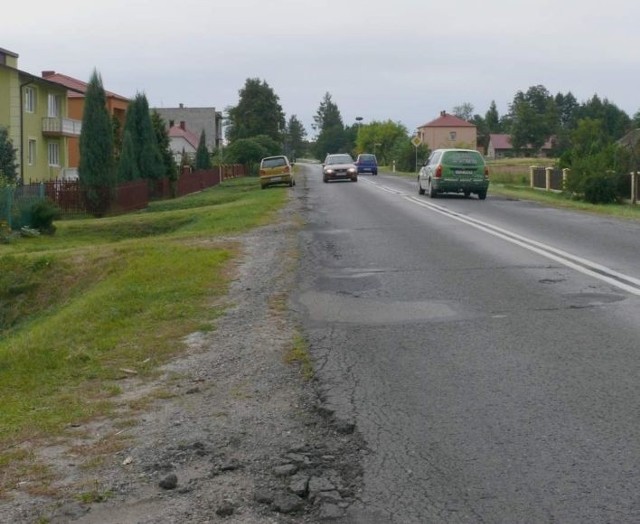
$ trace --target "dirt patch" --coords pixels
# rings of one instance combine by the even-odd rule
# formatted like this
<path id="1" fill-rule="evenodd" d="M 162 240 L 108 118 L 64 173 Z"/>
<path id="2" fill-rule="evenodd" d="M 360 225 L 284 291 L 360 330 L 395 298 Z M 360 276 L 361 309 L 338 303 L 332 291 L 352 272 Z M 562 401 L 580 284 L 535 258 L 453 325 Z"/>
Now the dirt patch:
<path id="1" fill-rule="evenodd" d="M 186 339 L 189 350 L 163 368 L 162 377 L 152 383 L 141 383 L 135 376 L 123 380 L 122 408 L 115 418 L 69 429 L 67 437 L 51 443 L 31 443 L 29 450 L 55 479 L 45 494 L 29 489 L 29 478 L 17 480 L 9 499 L 0 503 L 0 521 L 19 523 L 198 523 L 223 521 L 243 523 L 290 522 L 315 522 L 340 519 L 357 498 L 360 481 L 359 458 L 363 447 L 352 426 L 336 424 L 318 402 L 316 385 L 298 362 L 304 357 L 303 337 L 286 302 L 295 278 L 300 199 L 292 198 L 276 223 L 229 240 L 241 244 L 242 256 L 228 296 L 228 310 L 216 323 L 215 331 L 194 333 Z"/>

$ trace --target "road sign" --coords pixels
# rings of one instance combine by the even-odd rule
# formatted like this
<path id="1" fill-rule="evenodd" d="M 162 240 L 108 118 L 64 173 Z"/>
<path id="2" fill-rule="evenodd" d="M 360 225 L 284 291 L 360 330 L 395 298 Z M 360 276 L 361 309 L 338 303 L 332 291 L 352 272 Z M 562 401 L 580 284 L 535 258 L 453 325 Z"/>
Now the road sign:
<path id="1" fill-rule="evenodd" d="M 422 144 L 422 140 L 418 136 L 414 136 L 411 140 L 411 142 L 416 148 L 420 146 Z"/>

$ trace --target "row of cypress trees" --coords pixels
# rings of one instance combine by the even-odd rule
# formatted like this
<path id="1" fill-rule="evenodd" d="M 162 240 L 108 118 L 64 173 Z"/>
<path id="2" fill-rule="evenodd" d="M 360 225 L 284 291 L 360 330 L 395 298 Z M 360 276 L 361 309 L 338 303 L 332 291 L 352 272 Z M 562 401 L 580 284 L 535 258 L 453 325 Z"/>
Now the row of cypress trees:
<path id="1" fill-rule="evenodd" d="M 113 123 L 107 109 L 105 92 L 100 74 L 94 69 L 86 91 L 80 145 L 79 179 L 86 192 L 88 203 L 94 214 L 103 214 L 106 210 L 113 190 L 118 182 L 141 179 L 156 180 L 167 177 L 175 181 L 177 174 L 176 167 L 169 146 L 169 138 L 163 121 L 157 113 L 150 114 L 148 101 L 145 94 L 139 92 L 128 106 L 122 136 L 121 150 L 117 152 L 114 143 Z"/>

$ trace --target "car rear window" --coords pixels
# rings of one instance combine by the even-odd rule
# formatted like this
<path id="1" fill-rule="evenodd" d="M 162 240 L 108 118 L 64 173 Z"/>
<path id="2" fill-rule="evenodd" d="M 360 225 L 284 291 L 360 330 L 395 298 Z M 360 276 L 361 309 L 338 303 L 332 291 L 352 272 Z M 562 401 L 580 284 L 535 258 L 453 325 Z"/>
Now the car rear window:
<path id="1" fill-rule="evenodd" d="M 333 155 L 328 157 L 326 161 L 326 164 L 336 164 L 353 163 L 353 160 L 351 156 L 347 154 L 343 154 L 345 155 Z"/>
<path id="2" fill-rule="evenodd" d="M 263 160 L 262 163 L 262 167 L 267 168 L 277 167 L 286 165 L 286 161 L 284 157 L 277 157 L 273 158 L 268 158 Z"/>
<path id="3" fill-rule="evenodd" d="M 375 162 L 376 160 L 375 156 L 371 154 L 363 154 L 359 156 L 359 160 L 361 161 L 370 162 Z"/>
<path id="4" fill-rule="evenodd" d="M 474 151 L 448 151 L 443 154 L 442 163 L 449 165 L 456 165 L 475 166 L 482 165 L 484 162 L 481 155 Z"/>

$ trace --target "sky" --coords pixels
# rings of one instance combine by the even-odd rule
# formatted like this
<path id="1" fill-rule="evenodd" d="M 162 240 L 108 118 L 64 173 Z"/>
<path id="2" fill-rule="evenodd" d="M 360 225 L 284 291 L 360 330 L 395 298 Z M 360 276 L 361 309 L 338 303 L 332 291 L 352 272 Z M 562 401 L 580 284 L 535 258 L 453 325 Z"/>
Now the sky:
<path id="1" fill-rule="evenodd" d="M 581 103 L 596 94 L 633 116 L 640 108 L 640 3 L 636 0 L 454 0 L 159 0 L 65 0 L 61 2 L 33 0 L 21 8 L 15 3 L 0 32 L 0 47 L 19 54 L 18 69 L 38 75 L 46 69 L 88 81 L 94 68 L 100 73 L 106 89 L 129 98 L 145 92 L 151 107 L 214 107 L 221 112 L 239 102 L 239 91 L 249 77 L 262 79 L 276 92 L 287 118 L 295 114 L 313 139 L 311 123 L 326 92 L 338 106 L 346 126 L 361 118 L 363 123 L 390 120 L 404 124 L 409 132 L 462 104 L 472 104 L 475 113 L 484 116 L 493 100 L 501 116 L 506 113 L 516 93 L 543 84 L 552 95 L 571 92 Z"/>

